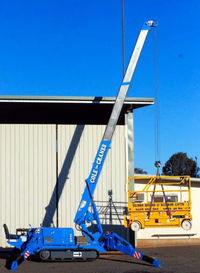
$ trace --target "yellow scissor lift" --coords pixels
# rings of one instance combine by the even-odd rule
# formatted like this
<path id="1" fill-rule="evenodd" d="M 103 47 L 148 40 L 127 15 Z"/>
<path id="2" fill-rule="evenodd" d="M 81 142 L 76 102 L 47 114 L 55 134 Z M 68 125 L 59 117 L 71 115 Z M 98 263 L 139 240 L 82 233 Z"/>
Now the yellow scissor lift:
<path id="1" fill-rule="evenodd" d="M 181 227 L 186 230 L 190 230 L 192 225 L 191 222 L 192 218 L 191 211 L 191 181 L 189 176 L 142 176 L 144 177 L 137 176 L 129 177 L 128 204 L 128 208 L 127 215 L 124 215 L 124 226 L 129 227 L 134 231 L 138 231 L 139 229 L 161 227 Z M 130 188 L 131 183 L 134 180 L 135 183 L 145 184 L 143 190 L 137 191 L 131 191 Z"/>

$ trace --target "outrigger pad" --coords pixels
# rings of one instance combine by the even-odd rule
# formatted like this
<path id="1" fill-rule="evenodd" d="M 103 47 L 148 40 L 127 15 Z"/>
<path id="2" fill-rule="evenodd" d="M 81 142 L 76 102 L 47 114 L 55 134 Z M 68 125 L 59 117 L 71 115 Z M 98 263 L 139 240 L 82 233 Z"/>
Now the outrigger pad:
<path id="1" fill-rule="evenodd" d="M 161 268 L 162 266 L 158 260 L 148 256 L 144 255 L 143 254 L 142 260 L 151 264 L 156 267 L 157 267 Z"/>
<path id="2" fill-rule="evenodd" d="M 9 270 L 13 271 L 17 270 L 18 266 L 24 261 L 24 257 L 22 256 L 21 255 L 19 250 L 14 248 L 12 254 L 10 258 L 6 260 L 5 268 L 7 268 Z"/>

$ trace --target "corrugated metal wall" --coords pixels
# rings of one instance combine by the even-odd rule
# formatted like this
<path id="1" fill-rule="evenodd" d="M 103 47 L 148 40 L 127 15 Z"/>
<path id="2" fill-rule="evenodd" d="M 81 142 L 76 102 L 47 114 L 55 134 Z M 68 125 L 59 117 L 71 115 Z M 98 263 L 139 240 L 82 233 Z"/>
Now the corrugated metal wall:
<path id="1" fill-rule="evenodd" d="M 73 226 L 73 220 L 83 189 L 85 185 L 84 180 L 88 175 L 98 147 L 104 131 L 104 126 L 86 125 L 18 125 L 0 124 L 0 192 L 1 196 L 0 203 L 0 246 L 5 246 L 5 240 L 2 226 L 5 222 L 13 233 L 17 227 L 38 226 L 42 223 L 47 226 L 53 221 L 54 225 L 65 226 Z M 113 192 L 113 200 L 122 201 L 126 201 L 126 191 L 125 187 L 126 177 L 126 153 L 125 126 L 118 126 L 114 135 L 112 143 L 112 148 L 109 153 L 99 182 L 95 196 L 95 200 L 108 201 L 108 190 L 112 188 Z M 56 203 L 59 200 L 58 212 L 56 209 Z"/>
<path id="2" fill-rule="evenodd" d="M 56 157 L 55 136 L 55 125 L 6 125 L 0 124 L 0 192 L 1 196 L 0 201 L 0 208 L 1 212 L 0 219 L 0 245 L 5 245 L 4 232 L 3 234 L 2 226 L 5 222 L 13 233 L 17 227 L 27 227 L 30 225 L 37 226 L 41 223 L 54 186 L 56 181 L 56 166 L 55 162 Z"/>

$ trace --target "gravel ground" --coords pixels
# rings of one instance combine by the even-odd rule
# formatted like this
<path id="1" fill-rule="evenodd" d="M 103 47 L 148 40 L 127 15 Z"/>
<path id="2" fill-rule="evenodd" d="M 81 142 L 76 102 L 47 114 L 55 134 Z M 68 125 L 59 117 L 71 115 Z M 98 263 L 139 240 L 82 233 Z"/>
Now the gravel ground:
<path id="1" fill-rule="evenodd" d="M 22 273 L 68 273 L 136 273 L 152 273 L 150 272 L 159 273 L 200 273 L 200 245 L 195 245 L 193 246 L 183 246 L 163 247 L 139 249 L 149 256 L 155 257 L 162 263 L 163 267 L 161 268 L 156 268 L 144 263 L 117 252 L 101 255 L 99 259 L 95 261 L 91 262 L 41 262 L 27 261 L 21 264 L 17 271 L 17 272 Z M 0 264 L 0 272 L 3 273 L 10 272 L 4 268 L 5 261 L 4 259 L 4 255 L 1 255 Z"/>

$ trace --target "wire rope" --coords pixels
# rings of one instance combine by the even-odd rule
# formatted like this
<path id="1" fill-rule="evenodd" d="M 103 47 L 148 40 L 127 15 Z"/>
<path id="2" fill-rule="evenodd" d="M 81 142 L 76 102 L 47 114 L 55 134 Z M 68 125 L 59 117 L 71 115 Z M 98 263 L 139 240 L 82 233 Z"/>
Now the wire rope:
<path id="1" fill-rule="evenodd" d="M 125 71 L 125 3 L 124 1 L 126 0 L 121 0 L 121 11 L 122 9 L 121 16 L 121 24 L 122 40 L 122 77 L 124 77 Z"/>
<path id="2" fill-rule="evenodd" d="M 157 167 L 157 176 L 159 173 L 159 169 L 161 166 L 161 154 L 160 135 L 160 78 L 159 67 L 160 69 L 159 60 L 159 43 L 158 30 L 156 29 L 153 33 L 153 62 L 154 70 L 153 68 L 154 74 L 154 83 L 155 103 L 155 149 L 155 167 Z"/>
<path id="3" fill-rule="evenodd" d="M 125 0 L 121 0 L 121 49 L 122 67 L 122 79 L 124 78 L 125 72 Z M 111 195 L 109 193 L 109 192 L 113 192 L 113 186 L 112 179 L 113 181 L 112 177 L 109 182 L 107 184 L 108 194 L 110 199 Z M 119 121 L 121 119 L 123 110 L 121 112 L 119 117 Z M 111 161 L 111 156 L 110 159 Z M 109 158 L 109 155 L 108 156 Z"/>

